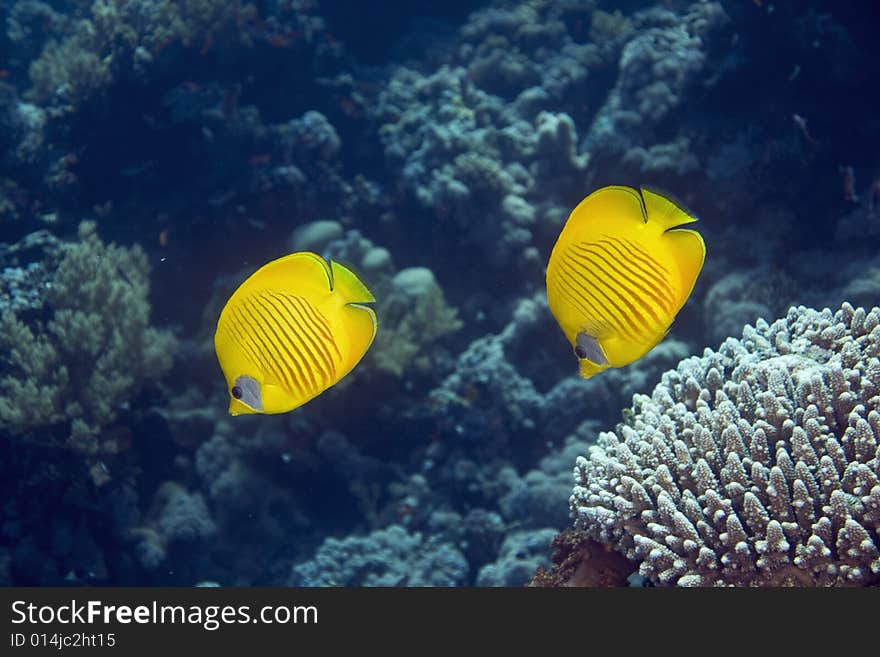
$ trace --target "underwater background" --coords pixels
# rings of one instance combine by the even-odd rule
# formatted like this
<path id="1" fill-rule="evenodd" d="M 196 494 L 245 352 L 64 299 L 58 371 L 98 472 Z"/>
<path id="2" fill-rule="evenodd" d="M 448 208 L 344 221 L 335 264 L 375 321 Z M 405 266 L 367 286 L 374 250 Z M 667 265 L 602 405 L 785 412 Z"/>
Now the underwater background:
<path id="1" fill-rule="evenodd" d="M 880 196 L 880 17 L 875 1 L 509 0 L 368 3 L 351 0 L 3 0 L 0 13 L 0 580 L 6 585 L 524 585 L 543 567 L 536 584 L 595 583 L 575 567 L 610 552 L 624 584 L 875 585 L 880 581 L 880 309 Z M 590 192 L 609 183 L 664 190 L 694 212 L 708 251 L 704 269 L 666 339 L 641 360 L 586 380 L 547 306 L 544 273 L 551 248 L 573 207 Z M 229 417 L 227 391 L 211 341 L 221 308 L 237 285 L 269 259 L 308 249 L 351 266 L 374 293 L 380 330 L 366 357 L 337 385 L 291 414 Z"/>

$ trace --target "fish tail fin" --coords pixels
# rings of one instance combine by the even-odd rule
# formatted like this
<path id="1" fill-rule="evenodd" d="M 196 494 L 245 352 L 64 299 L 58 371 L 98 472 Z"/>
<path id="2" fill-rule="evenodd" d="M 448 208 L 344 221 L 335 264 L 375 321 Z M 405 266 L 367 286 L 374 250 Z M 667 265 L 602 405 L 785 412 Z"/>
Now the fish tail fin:
<path id="1" fill-rule="evenodd" d="M 705 242 L 699 232 L 688 229 L 678 229 L 664 233 L 662 240 L 674 258 L 679 274 L 679 283 L 676 287 L 679 296 L 678 303 L 679 307 L 684 304 L 691 293 L 704 263 L 706 252 Z"/>
<path id="2" fill-rule="evenodd" d="M 363 282 L 358 277 L 355 273 L 343 265 L 335 261 L 331 261 L 331 266 L 334 291 L 340 293 L 347 304 L 354 303 L 370 303 L 375 302 L 375 298 Z"/>
<path id="3" fill-rule="evenodd" d="M 342 316 L 351 340 L 343 366 L 344 373 L 350 371 L 364 355 L 372 343 L 378 331 L 378 321 L 374 308 L 362 304 L 375 303 L 375 297 L 353 271 L 337 262 L 331 261 L 334 295 L 339 295 L 337 303 L 344 305 Z"/>
<path id="4" fill-rule="evenodd" d="M 678 270 L 679 280 L 676 288 L 678 296 L 677 305 L 680 309 L 690 295 L 704 263 L 706 252 L 705 242 L 698 231 L 682 227 L 697 221 L 696 217 L 673 200 L 664 195 L 646 188 L 641 188 L 649 223 L 653 224 L 663 232 L 662 240 L 671 254 Z"/>
<path id="5" fill-rule="evenodd" d="M 653 224 L 663 232 L 698 221 L 693 215 L 676 202 L 664 195 L 652 190 L 643 187 L 641 190 L 648 222 Z"/>

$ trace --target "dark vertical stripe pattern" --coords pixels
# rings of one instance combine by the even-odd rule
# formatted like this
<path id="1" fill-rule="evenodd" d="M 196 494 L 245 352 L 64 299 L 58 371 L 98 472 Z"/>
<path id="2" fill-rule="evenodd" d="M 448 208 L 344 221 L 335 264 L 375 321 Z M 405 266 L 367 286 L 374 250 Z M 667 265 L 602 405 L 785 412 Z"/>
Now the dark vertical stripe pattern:
<path id="1" fill-rule="evenodd" d="M 225 329 L 229 337 L 255 366 L 276 380 L 287 392 L 296 397 L 309 396 L 319 392 L 337 381 L 337 368 L 342 356 L 327 319 L 304 298 L 272 291 L 265 291 L 245 298 L 229 310 Z"/>
<path id="2" fill-rule="evenodd" d="M 558 293 L 582 313 L 586 322 L 608 327 L 629 339 L 640 342 L 651 340 L 670 323 L 675 310 L 676 296 L 669 282 L 669 270 L 636 242 L 605 235 L 597 241 L 570 244 L 563 252 L 559 260 L 558 271 L 552 283 Z"/>

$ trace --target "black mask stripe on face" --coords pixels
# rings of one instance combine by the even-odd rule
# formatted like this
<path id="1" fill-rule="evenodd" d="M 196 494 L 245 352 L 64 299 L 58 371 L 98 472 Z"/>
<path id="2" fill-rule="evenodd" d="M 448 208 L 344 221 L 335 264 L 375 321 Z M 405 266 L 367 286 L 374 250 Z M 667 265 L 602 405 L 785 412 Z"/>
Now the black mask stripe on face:
<path id="1" fill-rule="evenodd" d="M 263 406 L 260 384 L 253 378 L 249 376 L 244 375 L 237 378 L 233 390 L 237 387 L 241 394 L 237 397 L 240 401 L 256 411 L 262 412 Z"/>
<path id="2" fill-rule="evenodd" d="M 579 358 L 589 360 L 598 365 L 603 365 L 609 362 L 600 344 L 594 337 L 582 332 L 577 335 L 575 351 Z"/>

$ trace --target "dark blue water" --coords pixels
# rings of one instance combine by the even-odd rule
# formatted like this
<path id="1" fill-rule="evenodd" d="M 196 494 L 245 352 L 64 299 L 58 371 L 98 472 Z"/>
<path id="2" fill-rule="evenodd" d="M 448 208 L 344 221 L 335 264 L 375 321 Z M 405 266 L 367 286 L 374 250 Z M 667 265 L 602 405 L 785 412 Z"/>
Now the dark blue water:
<path id="1" fill-rule="evenodd" d="M 550 562 L 552 537 L 571 526 L 572 468 L 599 435 L 630 415 L 633 394 L 650 394 L 663 372 L 757 322 L 784 316 L 789 307 L 877 306 L 880 298 L 880 20 L 873 2 L 668 1 L 457 2 L 368 3 L 321 0 L 224 1 L 109 0 L 102 9 L 74 0 L 9 0 L 0 11 L 0 583 L 22 585 L 522 585 Z M 707 246 L 706 265 L 666 339 L 644 358 L 586 381 L 547 305 L 544 274 L 550 251 L 572 208 L 593 190 L 610 184 L 661 189 L 694 213 Z M 342 382 L 291 414 L 228 417 L 228 394 L 212 342 L 219 311 L 236 286 L 266 261 L 306 249 L 348 264 L 374 292 L 380 329 L 366 357 Z"/>

